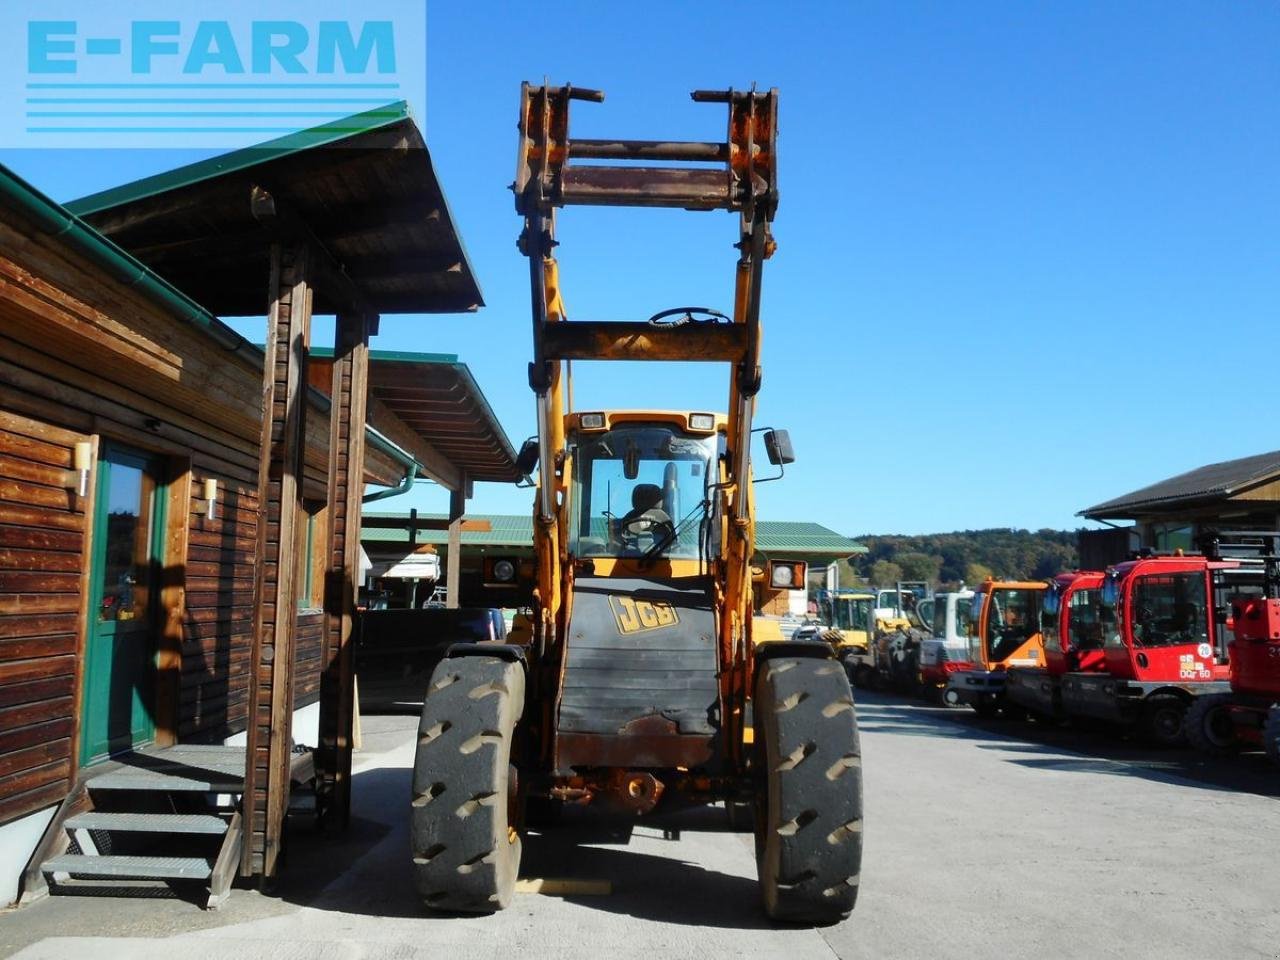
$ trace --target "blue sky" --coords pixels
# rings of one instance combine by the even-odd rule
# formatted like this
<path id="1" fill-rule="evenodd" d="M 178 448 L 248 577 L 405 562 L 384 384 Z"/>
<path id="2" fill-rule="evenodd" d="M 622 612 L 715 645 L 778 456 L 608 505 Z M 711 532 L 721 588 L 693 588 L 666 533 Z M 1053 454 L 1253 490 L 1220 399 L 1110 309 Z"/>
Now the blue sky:
<path id="1" fill-rule="evenodd" d="M 519 81 L 549 79 L 605 89 L 606 104 L 574 104 L 573 132 L 580 136 L 716 139 L 723 137 L 723 108 L 690 103 L 690 89 L 751 84 L 780 87 L 780 205 L 764 288 L 765 377 L 758 422 L 790 429 L 798 456 L 785 481 L 759 487 L 761 517 L 816 520 L 847 534 L 1075 525 L 1083 507 L 1196 465 L 1280 447 L 1267 418 L 1280 392 L 1264 353 L 1275 343 L 1280 308 L 1280 6 L 1260 3 L 651 3 L 642 7 L 574 2 L 544 11 L 512 3 L 428 6 L 428 100 L 417 112 L 488 305 L 475 316 L 384 318 L 377 348 L 456 353 L 469 364 L 516 445 L 533 430 L 533 404 L 524 376 L 530 349 L 527 278 L 511 196 Z M 560 258 L 571 317 L 626 320 L 685 303 L 730 306 L 736 222 L 730 214 L 572 208 L 559 220 Z M 728 367 L 582 364 L 575 369 L 577 406 L 724 407 Z M 199 153 L 158 151 L 0 151 L 0 159 L 56 198 L 66 200 L 198 158 Z M 530 492 L 479 484 L 473 511 L 526 512 Z M 445 496 L 429 488 L 384 505 L 444 509 Z M 261 324 L 238 325 L 261 340 Z"/>

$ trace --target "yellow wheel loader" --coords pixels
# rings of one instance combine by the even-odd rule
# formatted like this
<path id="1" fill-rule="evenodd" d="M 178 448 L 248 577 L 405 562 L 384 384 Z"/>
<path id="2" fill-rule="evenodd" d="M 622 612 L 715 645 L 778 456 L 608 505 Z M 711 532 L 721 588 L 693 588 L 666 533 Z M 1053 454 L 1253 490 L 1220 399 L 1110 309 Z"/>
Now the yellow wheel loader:
<path id="1" fill-rule="evenodd" d="M 727 107 L 729 132 L 724 143 L 571 139 L 570 103 L 604 99 L 598 90 L 524 85 L 521 89 L 516 199 L 532 287 L 533 357 L 528 376 L 536 399 L 538 436 L 521 450 L 521 470 L 537 473 L 534 518 L 536 566 L 531 630 L 523 644 L 457 644 L 433 676 L 424 701 L 413 781 L 412 852 L 416 886 L 428 907 L 447 912 L 489 912 L 509 905 L 518 871 L 524 815 L 531 804 L 585 804 L 628 817 L 721 802 L 753 810 L 762 904 L 773 919 L 815 924 L 835 923 L 853 910 L 858 890 L 862 843 L 861 759 L 853 698 L 844 670 L 826 643 L 752 643 L 754 525 L 751 457 L 755 400 L 760 384 L 760 314 L 762 267 L 775 248 L 769 229 L 776 207 L 777 92 L 697 91 L 693 100 Z M 579 204 L 734 212 L 740 225 L 734 306 L 729 316 L 703 307 L 665 310 L 644 321 L 568 320 L 554 252 L 556 209 Z M 701 361 L 728 366 L 728 411 L 569 409 L 568 361 Z M 793 458 L 786 432 L 767 430 L 761 438 L 771 464 L 779 470 Z M 775 560 L 757 574 L 776 584 L 793 581 L 804 563 Z M 751 707 L 755 736 L 744 737 Z"/>

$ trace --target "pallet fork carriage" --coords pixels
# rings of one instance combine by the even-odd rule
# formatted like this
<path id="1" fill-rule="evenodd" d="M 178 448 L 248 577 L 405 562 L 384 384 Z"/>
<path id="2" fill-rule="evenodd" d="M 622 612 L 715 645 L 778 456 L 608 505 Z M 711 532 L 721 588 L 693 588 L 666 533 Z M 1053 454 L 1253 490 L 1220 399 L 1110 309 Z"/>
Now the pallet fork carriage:
<path id="1" fill-rule="evenodd" d="M 769 226 L 776 210 L 777 91 L 696 91 L 693 100 L 727 106 L 728 132 L 724 143 L 570 139 L 569 114 L 573 100 L 603 101 L 598 90 L 522 85 L 515 201 L 524 224 L 519 247 L 529 260 L 534 337 L 529 381 L 536 398 L 538 436 L 521 450 L 521 470 L 536 473 L 534 602 L 528 635 L 512 646 L 458 645 L 436 672 L 425 699 L 415 771 L 412 833 L 416 883 L 428 907 L 451 911 L 486 912 L 506 906 L 513 892 L 524 822 L 555 804 L 595 804 L 628 816 L 718 801 L 753 810 L 762 899 L 772 918 L 812 923 L 833 923 L 851 912 L 857 895 L 862 841 L 861 764 L 853 699 L 845 673 L 825 644 L 752 644 L 753 583 L 803 584 L 802 562 L 755 562 L 751 454 L 755 397 L 761 386 L 760 311 L 763 264 L 775 249 Z M 557 208 L 574 205 L 661 207 L 740 214 L 733 315 L 698 307 L 664 311 L 645 321 L 568 321 L 554 251 Z M 639 410 L 580 413 L 568 409 L 567 360 L 707 361 L 731 364 L 728 414 Z M 769 430 L 763 436 L 771 464 L 780 466 L 793 460 L 786 432 Z M 614 514 L 613 496 L 630 485 L 630 513 Z"/>

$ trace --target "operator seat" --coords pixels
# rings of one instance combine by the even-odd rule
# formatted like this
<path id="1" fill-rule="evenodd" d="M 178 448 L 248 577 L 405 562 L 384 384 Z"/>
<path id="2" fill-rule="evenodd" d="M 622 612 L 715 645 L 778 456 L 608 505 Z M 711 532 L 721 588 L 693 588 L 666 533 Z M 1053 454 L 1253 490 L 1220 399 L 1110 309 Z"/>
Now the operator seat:
<path id="1" fill-rule="evenodd" d="M 670 524 L 671 518 L 663 508 L 663 490 L 658 484 L 640 483 L 632 490 L 632 509 L 620 519 L 620 527 L 624 529 L 631 522 L 642 517 L 652 520 L 654 524 L 665 522 Z"/>

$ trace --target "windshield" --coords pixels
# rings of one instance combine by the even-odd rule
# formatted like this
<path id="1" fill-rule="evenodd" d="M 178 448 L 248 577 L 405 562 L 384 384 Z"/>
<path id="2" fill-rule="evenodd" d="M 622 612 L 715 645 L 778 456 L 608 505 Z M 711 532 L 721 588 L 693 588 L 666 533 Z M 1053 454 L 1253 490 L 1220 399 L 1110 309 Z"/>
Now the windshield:
<path id="1" fill-rule="evenodd" d="M 1073 591 L 1069 605 L 1068 628 L 1068 647 L 1077 650 L 1091 650 L 1103 648 L 1104 612 L 1100 587 Z"/>
<path id="2" fill-rule="evenodd" d="M 990 661 L 1002 661 L 1012 654 L 1033 635 L 1039 631 L 1039 615 L 1041 590 L 1021 589 L 996 589 L 990 599 L 990 612 L 987 625 L 986 647 Z"/>
<path id="3" fill-rule="evenodd" d="M 1201 571 L 1141 576 L 1134 585 L 1132 596 L 1133 629 L 1134 643 L 1144 646 L 1157 646 L 1204 643 L 1208 641 L 1205 576 Z"/>
<path id="4" fill-rule="evenodd" d="M 846 598 L 835 598 L 833 602 L 834 610 L 833 625 L 839 629 L 868 630 L 871 619 L 873 601 L 869 598 L 862 599 Z"/>
<path id="5" fill-rule="evenodd" d="M 716 442 L 714 437 L 693 437 L 667 426 L 622 426 L 607 432 L 579 438 L 573 462 L 572 508 L 576 515 L 569 549 L 577 556 L 642 557 L 655 554 L 676 558 L 699 558 L 699 542 L 715 533 L 715 524 L 705 522 L 703 503 L 709 499 L 714 477 Z"/>
<path id="6" fill-rule="evenodd" d="M 940 598 L 935 601 L 933 612 L 933 634 L 936 639 L 947 639 L 946 617 L 948 606 L 954 610 L 955 624 L 955 636 L 964 637 L 968 635 L 971 619 L 971 608 L 972 598 L 957 596 L 951 598 L 950 603 Z"/>

